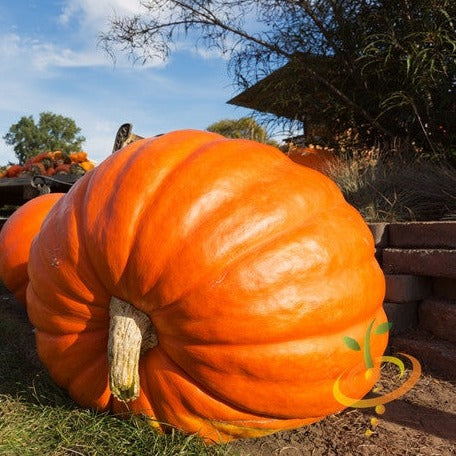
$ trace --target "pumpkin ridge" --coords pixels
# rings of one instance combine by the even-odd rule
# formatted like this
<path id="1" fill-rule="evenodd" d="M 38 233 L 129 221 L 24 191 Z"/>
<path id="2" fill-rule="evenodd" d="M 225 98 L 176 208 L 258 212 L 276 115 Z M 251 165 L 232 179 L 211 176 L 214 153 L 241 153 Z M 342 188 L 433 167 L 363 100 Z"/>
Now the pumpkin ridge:
<path id="1" fill-rule="evenodd" d="M 237 267 L 247 259 L 258 255 L 258 251 L 264 252 L 268 246 L 272 246 L 277 243 L 278 239 L 285 238 L 306 229 L 314 223 L 314 219 L 318 218 L 318 214 L 313 213 L 307 217 L 300 219 L 297 225 L 286 224 L 284 229 L 266 233 L 253 239 L 249 238 L 246 240 L 247 245 L 243 244 L 243 250 L 234 257 L 228 253 L 223 256 L 223 265 L 219 266 L 220 260 L 209 269 L 207 264 L 204 273 L 199 280 L 191 284 L 187 284 L 187 288 L 181 292 L 179 296 L 174 296 L 171 302 L 160 306 L 147 313 L 152 320 L 155 315 L 159 315 L 171 309 L 180 305 L 187 295 L 191 295 L 193 290 L 202 286 L 203 284 L 211 282 L 215 285 L 219 284 L 225 277 L 233 266 Z M 153 289 L 144 296 L 145 301 L 149 300 L 149 296 L 158 292 L 154 289 L 167 274 L 173 262 L 173 258 L 178 257 L 188 247 L 184 245 L 177 249 L 175 253 L 171 253 L 163 269 L 161 276 L 157 281 Z M 337 200 L 334 205 L 329 208 L 328 213 L 332 213 L 339 208 L 345 209 L 344 204 Z M 313 278 L 322 277 L 326 277 L 329 266 L 327 265 L 324 270 L 319 271 L 317 275 L 312 275 Z M 356 266 L 366 262 L 371 257 L 366 253 L 364 257 L 360 258 Z M 312 273 L 312 270 L 307 269 L 301 272 L 308 273 Z M 196 231 L 201 228 L 201 224 L 196 227 Z M 331 258 L 332 262 L 336 258 Z"/>
<path id="2" fill-rule="evenodd" d="M 349 333 L 361 323 L 366 320 L 367 315 L 363 314 L 360 314 L 357 320 L 352 321 L 336 331 L 331 331 L 330 329 L 313 333 L 297 338 L 290 340 L 289 336 L 283 335 L 283 337 L 261 341 L 242 342 L 236 343 L 231 340 L 223 342 L 219 341 L 215 343 L 204 343 L 204 341 L 192 342 L 188 343 L 188 336 L 186 335 L 179 336 L 174 333 L 167 334 L 162 331 L 160 332 L 161 338 L 169 338 L 175 341 L 180 341 L 185 342 L 188 347 L 210 346 L 215 349 L 218 347 L 227 347 L 246 348 L 246 349 L 257 346 L 273 346 L 291 343 L 301 342 L 327 336 L 336 336 L 339 334 L 342 341 L 344 335 Z M 375 307 L 376 312 L 379 312 L 384 306 L 380 305 Z M 372 311 L 368 313 L 372 316 Z"/>
<path id="3" fill-rule="evenodd" d="M 103 167 L 97 167 L 76 182 L 67 194 L 68 205 L 75 200 L 82 199 L 84 204 L 72 204 L 73 216 L 74 221 L 73 226 L 79 240 L 80 238 L 79 246 L 86 261 L 85 269 L 90 269 L 90 273 L 100 285 L 104 283 L 97 266 L 95 252 L 91 252 L 89 247 L 89 241 L 91 234 L 87 228 L 98 224 L 98 215 L 91 222 L 86 208 L 95 200 L 97 202 L 101 199 L 105 199 L 105 205 L 113 204 L 116 192 L 107 192 L 107 196 L 99 192 L 106 188 L 106 182 L 108 181 L 112 187 L 120 189 L 118 175 L 115 174 L 116 166 L 109 162 L 114 162 L 118 167 L 120 162 L 124 167 L 135 162 L 135 156 L 148 146 L 151 141 L 150 138 L 130 144 L 127 149 L 123 149 L 108 157 L 105 161 Z M 109 296 L 115 294 L 104 287 Z M 141 210 L 135 212 L 138 219 L 141 215 Z M 129 238 L 125 235 L 122 242 L 127 242 Z M 110 301 L 106 301 L 105 306 L 108 307 Z M 113 182 L 112 175 L 113 173 L 116 179 Z M 59 217 L 66 217 L 62 212 Z"/>
<path id="4" fill-rule="evenodd" d="M 59 303 L 62 299 L 66 302 L 59 304 L 68 310 L 67 318 L 73 318 L 85 322 L 96 320 L 100 322 L 109 320 L 107 306 L 98 305 L 84 300 L 81 295 L 77 295 L 69 289 L 60 289 L 61 297 L 59 297 Z M 36 296 L 34 297 L 40 301 L 38 306 L 33 302 L 28 308 L 29 317 L 39 331 L 39 325 L 36 325 L 33 315 L 36 309 L 38 321 L 43 310 L 47 310 L 50 316 L 56 312 L 52 310 L 54 304 L 43 296 L 40 288 L 34 285 L 35 281 L 40 278 L 35 278 L 33 272 L 30 277 L 30 282 L 28 286 L 31 290 L 26 293 L 32 293 Z M 45 256 L 47 252 L 42 246 L 39 240 L 39 233 L 38 238 L 33 250 L 34 254 L 33 262 L 38 256 L 38 262 L 42 265 L 49 264 Z M 85 331 L 90 331 L 91 327 L 85 327 Z M 78 303 L 78 308 L 75 309 L 75 303 Z M 36 268 L 37 270 L 41 272 L 41 268 Z M 58 286 L 61 287 L 60 280 Z M 46 288 L 42 290 L 46 293 Z M 68 300 L 72 303 L 69 305 Z M 82 246 L 79 247 L 83 250 Z"/>
<path id="5" fill-rule="evenodd" d="M 169 253 L 167 261 L 163 266 L 163 270 L 161 276 L 165 276 L 169 266 L 172 262 L 172 258 L 179 256 L 181 252 L 185 250 L 187 246 L 178 243 L 174 252 Z M 227 202 L 225 201 L 220 203 L 219 205 L 209 212 L 205 214 L 206 217 L 210 217 L 216 215 L 218 211 L 222 210 L 222 206 L 231 203 L 236 206 L 240 202 L 231 200 Z M 149 301 L 149 295 L 156 294 L 155 288 L 160 281 L 160 277 L 158 277 L 156 283 L 151 287 L 150 291 L 146 292 L 143 297 L 144 301 Z M 194 232 L 200 230 L 203 225 L 210 224 L 210 222 L 205 219 L 199 223 L 194 225 L 191 231 L 187 234 L 190 235 Z M 135 232 L 135 238 L 131 245 L 137 245 L 137 239 L 141 237 L 141 226 Z M 254 183 L 245 188 L 245 195 L 259 184 Z M 154 206 L 156 200 L 152 200 L 147 205 L 147 207 Z M 177 298 L 170 304 L 165 305 L 167 306 L 172 305 L 174 301 L 178 301 L 181 298 Z M 243 192 L 242 197 L 235 196 L 240 200 L 245 196 Z M 128 262 L 124 270 L 128 270 L 129 266 Z M 153 312 L 161 310 L 161 307 L 153 310 Z M 204 281 L 203 277 L 201 280 Z"/>
<path id="6" fill-rule="evenodd" d="M 280 380 L 271 377 L 268 387 L 268 392 L 273 384 L 275 392 L 282 385 L 287 387 L 289 394 L 295 397 L 293 404 L 293 414 L 289 410 L 290 404 L 285 408 L 275 409 L 277 413 L 272 413 L 270 407 L 265 408 L 264 401 L 256 397 L 252 400 L 247 401 L 246 397 L 256 396 L 257 390 L 252 388 L 252 382 L 259 388 L 262 383 L 257 381 L 263 377 L 259 370 L 257 378 L 252 380 L 250 376 L 252 372 L 247 373 L 241 383 L 249 379 L 250 383 L 246 384 L 245 390 L 234 395 L 231 389 L 216 390 L 200 379 L 196 380 L 195 375 L 191 375 L 186 367 L 172 357 L 161 345 L 160 349 L 179 371 L 185 373 L 187 380 L 195 387 L 212 399 L 227 406 L 232 410 L 260 417 L 273 418 L 278 420 L 301 419 L 314 415 L 315 410 L 319 409 L 322 416 L 338 412 L 343 408 L 332 395 L 332 388 L 336 378 L 346 370 L 362 363 L 362 359 L 356 360 L 356 354 L 352 356 L 352 364 L 345 364 L 338 370 L 336 374 L 326 375 L 322 378 L 313 380 L 301 375 L 297 375 L 295 385 L 291 385 L 288 378 Z M 324 397 L 326 406 L 320 405 L 314 400 L 314 405 L 304 402 L 299 404 L 300 399 L 299 394 L 305 384 L 305 390 L 314 392 L 318 396 Z M 371 389 L 376 379 L 372 379 L 371 384 L 362 387 L 366 390 L 353 391 L 360 398 Z M 226 382 L 230 383 L 234 377 L 227 377 L 225 373 L 221 372 L 215 379 L 215 383 L 219 384 L 221 377 Z M 341 353 L 345 350 L 341 336 L 340 341 Z M 276 396 L 276 400 L 284 399 L 283 393 Z M 386 341 L 381 347 L 377 344 L 376 352 L 386 345 Z M 305 393 L 304 397 L 311 393 Z M 208 366 L 209 370 L 213 368 Z"/>
<path id="7" fill-rule="evenodd" d="M 160 351 L 161 355 L 166 358 L 167 362 L 171 363 L 184 379 L 201 392 L 212 400 L 224 405 L 231 410 L 240 413 L 249 415 L 249 420 L 253 417 L 257 419 L 264 419 L 269 421 L 273 420 L 278 421 L 283 421 L 300 419 L 302 418 L 285 418 L 279 414 L 276 416 L 264 413 L 255 412 L 246 407 L 247 408 L 240 407 L 240 405 L 229 402 L 215 391 L 206 385 L 203 384 L 192 375 L 190 374 L 166 352 L 159 343 L 154 349 Z M 319 420 L 323 417 L 311 417 L 311 419 Z M 223 422 L 225 420 L 219 419 L 215 419 L 215 421 Z M 198 413 L 192 406 L 193 413 Z M 186 407 L 190 406 L 186 403 Z M 304 417 L 301 419 L 305 419 L 308 417 Z M 146 376 L 146 380 L 149 381 L 149 380 Z"/>
<path id="8" fill-rule="evenodd" d="M 79 306 L 87 310 L 86 312 L 75 310 L 73 305 L 70 305 L 66 299 L 64 304 L 61 303 L 62 297 L 58 299 L 60 308 L 63 308 L 68 312 L 63 314 L 57 312 L 52 307 L 56 304 L 42 296 L 39 289 L 33 286 L 34 277 L 28 285 L 27 295 L 30 299 L 31 303 L 27 308 L 28 316 L 30 320 L 35 327 L 37 332 L 42 332 L 47 334 L 56 336 L 61 335 L 66 336 L 73 333 L 75 334 L 74 325 L 79 328 L 78 333 L 83 328 L 84 332 L 96 332 L 103 326 L 105 321 L 109 321 L 109 317 L 106 309 L 102 307 L 89 306 L 85 303 Z M 64 321 L 71 321 L 72 325 L 69 330 L 62 331 L 61 323 Z M 43 318 L 48 325 L 42 325 Z M 54 318 L 53 322 L 48 323 L 46 319 L 50 320 Z M 98 315 L 93 312 L 94 307 Z M 71 304 L 75 302 L 72 298 Z M 58 318 L 58 322 L 54 319 Z"/>
<path id="9" fill-rule="evenodd" d="M 155 160 L 155 166 L 163 161 L 163 157 L 155 158 L 153 149 L 151 153 L 150 148 L 156 149 L 160 147 L 159 144 L 165 141 L 165 137 L 180 136 L 175 132 L 160 137 L 145 139 L 131 144 L 106 159 L 106 166 L 109 161 L 115 162 L 109 166 L 98 167 L 87 175 L 89 179 L 83 194 L 84 204 L 80 206 L 78 220 L 83 238 L 87 240 L 90 236 L 87 228 L 97 223 L 97 217 L 91 223 L 84 213 L 86 208 L 89 203 L 99 204 L 99 190 L 98 185 L 103 188 L 106 180 L 110 182 L 112 186 L 120 190 L 128 185 L 138 171 L 137 161 L 141 158 Z M 163 190 L 169 183 L 170 177 L 174 172 L 188 157 L 188 156 L 170 164 L 168 160 L 165 164 L 166 172 L 161 168 L 157 168 L 149 177 L 145 172 L 147 178 L 143 183 L 143 188 L 153 188 L 140 198 L 134 200 L 135 211 L 129 211 L 129 222 L 127 228 L 129 232 L 122 232 L 122 242 L 128 242 L 131 247 L 137 244 L 138 232 L 142 224 L 140 219 L 144 217 L 147 224 L 148 218 L 143 215 L 148 213 L 148 208 L 155 205 Z M 179 145 L 182 141 L 184 148 L 188 148 L 188 154 L 193 156 L 195 147 L 200 147 L 212 137 L 226 139 L 214 133 L 206 132 L 200 132 L 200 138 L 195 146 L 192 142 L 190 145 L 179 139 Z M 118 272 L 116 280 L 122 282 L 125 273 L 128 269 L 130 254 L 123 259 L 122 272 Z M 117 192 L 111 192 L 107 195 L 104 206 L 112 205 L 117 206 Z M 94 258 L 95 252 L 88 251 L 88 257 L 91 261 L 94 271 L 98 271 L 97 258 Z M 118 172 L 119 166 L 116 157 L 119 153 L 122 158 L 122 173 Z M 190 133 L 195 134 L 199 132 L 191 130 L 183 130 L 182 133 L 186 134 Z M 113 289 L 108 291 L 110 295 L 116 294 Z M 114 181 L 106 178 L 114 174 Z M 126 301 L 135 301 L 126 297 Z M 134 212 L 135 218 L 131 220 Z M 87 241 L 83 244 L 88 245 Z M 118 260 L 116 264 L 118 269 Z"/>
<path id="10" fill-rule="evenodd" d="M 317 341 L 320 337 L 320 334 L 310 334 L 298 338 L 288 339 L 279 339 L 256 343 L 256 342 L 235 344 L 231 342 L 227 343 L 195 343 L 187 342 L 185 346 L 181 344 L 172 343 L 178 338 L 174 335 L 162 335 L 160 347 L 163 352 L 178 366 L 185 371 L 178 360 L 174 359 L 169 347 L 178 346 L 175 351 L 179 351 L 185 353 L 195 351 L 191 349 L 208 347 L 212 350 L 227 349 L 235 353 L 240 349 L 252 350 L 255 346 L 263 347 L 270 346 L 271 348 L 290 345 L 310 343 L 310 347 L 315 346 Z M 367 328 L 365 324 L 365 318 L 363 317 L 349 325 L 337 329 L 337 331 L 328 331 L 321 334 L 322 337 L 331 337 L 336 340 L 340 340 L 340 350 L 345 347 L 343 340 L 347 334 L 357 334 L 364 335 L 364 332 Z M 386 317 L 381 305 L 377 308 L 372 321 L 375 321 L 376 326 L 386 321 Z M 383 336 L 383 340 L 387 341 L 387 336 Z M 375 338 L 380 338 L 377 334 Z M 171 344 L 168 340 L 172 341 Z"/>
<path id="11" fill-rule="evenodd" d="M 88 177 L 84 186 L 81 183 L 79 187 L 79 192 L 83 194 L 84 205 L 73 204 L 72 207 L 74 211 L 74 229 L 80 242 L 78 247 L 82 257 L 87 260 L 84 267 L 88 275 L 92 276 L 105 291 L 108 296 L 114 295 L 106 288 L 91 254 L 90 254 L 88 246 L 88 238 L 89 234 L 86 228 L 87 224 L 88 224 L 85 210 L 88 198 L 91 193 L 91 188 L 96 177 L 97 167 L 87 175 Z M 97 307 L 104 308 L 108 313 L 109 304 L 109 300 L 107 300 L 101 305 L 97 305 L 93 303 L 90 303 L 89 307 Z M 75 192 L 73 198 L 76 199 L 78 195 Z"/>
<path id="12" fill-rule="evenodd" d="M 64 372 L 67 377 L 68 365 L 74 370 L 75 361 L 67 352 L 77 350 L 81 343 L 85 346 L 87 345 L 86 339 L 90 340 L 90 348 L 95 357 L 93 358 L 83 358 L 79 357 L 76 359 L 77 367 L 76 372 L 82 372 L 87 368 L 92 366 L 106 356 L 106 350 L 100 346 L 100 350 L 93 351 L 93 339 L 100 343 L 104 341 L 103 345 L 107 344 L 108 336 L 105 329 L 99 329 L 95 331 L 84 333 L 84 341 L 80 342 L 80 332 L 61 335 L 56 335 L 43 331 L 36 331 L 37 350 L 44 365 L 48 368 L 50 373 L 59 372 Z M 65 382 L 60 378 L 58 382 L 59 386 L 67 389 L 80 375 L 76 375 L 73 377 L 68 377 Z M 57 363 L 52 363 L 48 366 L 47 359 L 54 358 L 57 352 L 60 352 Z M 52 377 L 57 381 L 56 376 Z"/>
<path id="13" fill-rule="evenodd" d="M 70 379 L 66 388 L 71 398 L 84 407 L 102 411 L 110 409 L 113 397 L 109 389 L 109 385 L 106 354 L 104 353 L 90 359 L 90 363 L 85 364 L 86 369 L 80 369 L 79 373 Z M 97 396 L 93 390 L 95 386 L 100 387 L 102 382 L 104 391 L 97 391 Z M 81 387 L 81 383 L 89 386 L 89 392 Z M 98 386 L 96 384 L 98 380 Z M 102 373 L 105 375 L 100 375 Z"/>
<path id="14" fill-rule="evenodd" d="M 287 225 L 286 229 L 272 233 L 268 232 L 261 233 L 262 237 L 255 238 L 255 243 L 252 238 L 247 238 L 245 242 L 249 242 L 248 247 L 243 247 L 242 252 L 237 252 L 237 256 L 233 258 L 229 253 L 224 253 L 224 265 L 221 267 L 215 264 L 211 270 L 204 273 L 198 281 L 190 285 L 191 288 L 185 290 L 177 297 L 173 299 L 171 303 L 153 310 L 153 313 L 163 311 L 170 306 L 176 305 L 194 288 L 196 288 L 207 281 L 208 274 L 214 278 L 209 280 L 215 283 L 219 283 L 232 265 L 243 261 L 243 259 L 252 255 L 258 250 L 268 245 L 276 243 L 277 239 L 302 229 L 302 225 L 296 226 Z M 167 275 L 173 261 L 173 257 L 177 257 L 188 247 L 184 245 L 179 248 L 169 256 L 168 260 L 163 267 L 162 277 Z M 147 295 L 151 293 L 156 293 L 155 290 L 152 290 L 144 296 L 147 301 Z M 195 227 L 195 231 L 201 228 L 201 224 Z M 155 286 L 161 281 L 159 277 Z M 237 245 L 232 248 L 237 249 Z"/>
<path id="15" fill-rule="evenodd" d="M 283 162 L 276 162 L 271 169 L 272 177 L 268 178 L 262 178 L 261 182 L 255 181 L 238 189 L 236 195 L 231 195 L 228 200 L 224 200 L 207 213 L 192 226 L 191 231 L 186 232 L 186 236 L 190 236 L 194 233 L 200 231 L 202 227 L 211 225 L 210 219 L 217 216 L 217 214 L 226 212 L 226 208 L 229 204 L 235 211 L 241 204 L 242 200 L 252 193 L 252 190 L 262 186 L 274 185 L 283 178 L 286 171 L 283 167 Z M 245 239 L 243 246 L 248 242 L 254 244 L 242 249 L 247 252 L 254 249 L 262 245 L 262 238 L 270 237 L 272 231 L 275 239 L 286 233 L 305 225 L 307 220 L 317 217 L 321 210 L 315 207 L 314 210 L 304 214 L 302 219 L 293 224 L 287 224 L 284 231 L 276 228 L 277 222 L 273 222 L 264 230 L 260 234 L 256 233 L 250 237 Z M 167 257 L 162 260 L 161 272 L 154 284 L 149 285 L 149 291 L 143 292 L 142 301 L 145 302 L 149 300 L 149 296 L 157 294 L 154 288 L 161 282 L 161 277 L 165 276 L 173 263 L 173 259 L 179 257 L 181 252 L 185 251 L 187 245 L 177 242 L 173 251 L 167 252 Z M 138 239 L 142 239 L 144 229 L 147 229 L 148 220 L 144 218 L 144 221 L 136 226 L 133 235 L 132 246 L 138 246 Z M 145 213 L 153 212 L 152 208 L 156 205 L 157 199 L 161 197 L 158 188 L 157 193 L 142 207 Z M 119 282 L 124 282 L 132 266 L 131 264 L 133 260 L 131 254 L 124 268 L 124 274 L 119 278 Z M 179 166 L 185 169 L 185 165 L 194 158 L 195 153 L 185 159 Z M 180 218 L 181 221 L 185 220 L 187 213 L 192 211 L 194 205 L 190 205 Z M 209 192 L 213 189 L 217 189 L 219 185 L 215 181 L 208 184 L 210 187 Z M 334 207 L 343 204 L 338 198 L 334 202 Z M 164 181 L 172 178 L 167 174 L 159 188 L 164 185 Z M 172 173 L 182 172 L 182 170 L 175 168 Z M 224 181 L 227 177 L 220 177 L 218 181 Z M 224 257 L 230 257 L 230 253 L 225 253 Z M 265 215 L 274 213 L 274 211 L 268 211 Z M 239 249 L 237 245 L 234 245 L 233 250 Z M 166 219 L 167 213 L 160 215 Z M 179 300 L 176 297 L 173 302 Z M 260 195 L 263 190 L 259 190 Z M 271 238 L 270 242 L 274 242 Z"/>

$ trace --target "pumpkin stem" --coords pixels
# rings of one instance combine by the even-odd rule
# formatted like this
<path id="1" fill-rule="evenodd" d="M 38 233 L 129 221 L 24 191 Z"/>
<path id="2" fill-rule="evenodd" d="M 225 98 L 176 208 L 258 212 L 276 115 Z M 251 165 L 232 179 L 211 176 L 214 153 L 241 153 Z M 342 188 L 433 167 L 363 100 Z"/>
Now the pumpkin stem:
<path id="1" fill-rule="evenodd" d="M 110 303 L 110 322 L 108 348 L 108 352 L 110 387 L 112 394 L 118 399 L 125 402 L 138 398 L 140 386 L 139 377 L 139 361 L 140 355 L 158 343 L 155 331 L 148 316 L 128 303 L 116 297 L 112 297 Z"/>

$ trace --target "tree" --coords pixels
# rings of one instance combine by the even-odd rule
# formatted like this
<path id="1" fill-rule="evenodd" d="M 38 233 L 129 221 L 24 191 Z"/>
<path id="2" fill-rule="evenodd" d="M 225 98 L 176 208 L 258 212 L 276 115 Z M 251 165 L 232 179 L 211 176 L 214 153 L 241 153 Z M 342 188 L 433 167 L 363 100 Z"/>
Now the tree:
<path id="1" fill-rule="evenodd" d="M 7 133 L 3 138 L 8 145 L 12 145 L 16 156 L 22 165 L 29 158 L 36 155 L 41 152 L 60 150 L 67 153 L 73 151 L 80 150 L 85 138 L 79 135 L 80 130 L 73 119 L 48 112 L 42 112 L 39 116 L 39 122 L 36 124 L 32 116 L 23 116 L 17 123 L 12 125 Z"/>
<path id="2" fill-rule="evenodd" d="M 290 62 L 294 62 L 296 78 L 283 81 L 280 90 L 276 90 L 278 103 L 295 103 L 304 110 L 309 106 L 338 134 L 350 128 L 356 130 L 367 141 L 391 141 L 400 138 L 434 150 L 439 147 L 448 147 L 455 144 L 454 130 L 456 105 L 456 83 L 454 54 L 456 47 L 456 2 L 451 0 L 321 0 L 171 0 L 142 0 L 146 14 L 114 18 L 109 31 L 101 36 L 101 42 L 113 55 L 118 48 L 130 52 L 133 59 L 166 58 L 176 43 L 186 36 L 209 48 L 214 47 L 229 56 L 229 68 L 239 89 L 244 90 L 268 74 Z"/>
<path id="3" fill-rule="evenodd" d="M 358 59 L 366 91 L 373 93 L 375 102 L 379 107 L 378 119 L 393 131 L 402 133 L 436 154 L 438 148 L 456 146 L 456 14 L 456 3 L 442 0 L 416 0 L 412 2 L 405 0 L 384 0 L 378 5 L 374 5 L 370 10 L 370 14 L 363 16 L 364 35 L 363 52 Z"/>
<path id="4" fill-rule="evenodd" d="M 254 140 L 258 142 L 265 143 L 273 145 L 277 145 L 275 141 L 268 137 L 266 130 L 262 127 L 251 117 L 244 117 L 236 120 L 230 119 L 224 119 L 214 123 L 207 127 L 207 130 L 211 132 L 217 133 L 229 138 L 242 138 Z"/>

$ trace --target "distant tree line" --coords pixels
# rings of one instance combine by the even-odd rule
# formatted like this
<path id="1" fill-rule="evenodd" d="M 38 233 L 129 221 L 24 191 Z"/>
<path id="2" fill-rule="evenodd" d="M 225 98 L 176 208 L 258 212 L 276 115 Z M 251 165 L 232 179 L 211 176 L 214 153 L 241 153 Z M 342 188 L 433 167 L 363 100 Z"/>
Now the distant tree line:
<path id="1" fill-rule="evenodd" d="M 39 154 L 41 152 L 60 150 L 65 153 L 73 151 L 79 151 L 85 139 L 80 133 L 81 129 L 78 127 L 73 119 L 49 112 L 41 112 L 37 123 L 32 116 L 22 116 L 19 121 L 11 126 L 3 138 L 7 144 L 12 146 L 19 163 L 24 164 L 27 159 Z"/>
<path id="2" fill-rule="evenodd" d="M 278 145 L 276 141 L 271 138 L 265 128 L 258 124 L 253 117 L 243 117 L 239 119 L 222 119 L 208 126 L 206 131 L 217 133 L 229 138 L 237 139 L 241 138 L 253 140 L 258 142 L 265 143 L 276 146 Z"/>

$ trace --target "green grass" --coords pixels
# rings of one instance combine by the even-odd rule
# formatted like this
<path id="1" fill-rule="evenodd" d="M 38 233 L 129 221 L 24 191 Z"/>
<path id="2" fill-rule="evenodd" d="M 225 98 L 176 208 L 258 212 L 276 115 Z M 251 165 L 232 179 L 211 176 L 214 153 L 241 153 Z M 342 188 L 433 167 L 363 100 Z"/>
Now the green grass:
<path id="1" fill-rule="evenodd" d="M 84 410 L 71 409 L 61 406 L 32 403 L 2 395 L 0 413 L 0 454 L 7 455 L 133 455 L 216 455 L 228 454 L 224 447 L 206 447 L 196 436 L 186 436 L 177 432 L 164 436 L 157 435 L 144 420 L 138 419 L 122 420 L 108 414 L 102 414 Z"/>
<path id="2" fill-rule="evenodd" d="M 33 333 L 24 310 L 5 291 L 0 282 L 0 305 L 2 309 L 0 323 L 0 454 L 4 456 L 23 456 L 50 455 L 54 456 L 137 455 L 212 455 L 216 456 L 236 454 L 225 445 L 206 446 L 198 437 L 185 435 L 177 431 L 166 435 L 159 434 L 148 425 L 145 419 L 138 417 L 127 419 L 121 419 L 110 414 L 81 409 L 51 380 L 35 354 Z"/>

